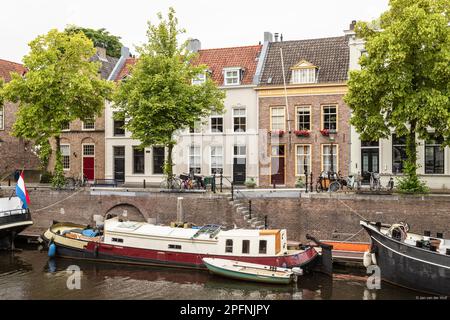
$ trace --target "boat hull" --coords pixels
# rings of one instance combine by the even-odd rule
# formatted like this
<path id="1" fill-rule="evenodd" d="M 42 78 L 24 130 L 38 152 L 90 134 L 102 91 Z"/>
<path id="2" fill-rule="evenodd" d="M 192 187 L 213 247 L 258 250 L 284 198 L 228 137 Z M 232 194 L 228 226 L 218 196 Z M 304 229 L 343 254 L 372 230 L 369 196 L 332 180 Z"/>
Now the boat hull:
<path id="1" fill-rule="evenodd" d="M 316 250 L 312 247 L 308 247 L 304 250 L 291 254 L 280 256 L 242 257 L 244 256 L 225 256 L 165 251 L 125 247 L 93 242 L 86 242 L 83 249 L 78 241 L 76 246 L 69 243 L 60 243 L 57 238 L 53 238 L 56 248 L 56 255 L 60 257 L 119 263 L 142 265 L 158 265 L 170 267 L 177 267 L 195 269 L 207 269 L 202 260 L 204 258 L 219 258 L 231 260 L 237 260 L 245 262 L 283 267 L 289 268 L 298 267 L 308 270 L 312 267 L 319 256 Z M 42 237 L 48 244 L 50 237 L 46 232 Z"/>
<path id="2" fill-rule="evenodd" d="M 287 278 L 285 277 L 274 277 L 264 276 L 252 274 L 248 274 L 231 270 L 224 269 L 213 265 L 205 263 L 209 271 L 213 273 L 221 276 L 238 280 L 266 283 L 273 284 L 288 284 L 292 282 L 292 277 Z"/>
<path id="3" fill-rule="evenodd" d="M 377 264 L 380 268 L 381 275 L 381 279 L 387 282 L 410 289 L 436 295 L 450 295 L 450 256 L 441 255 L 430 251 L 414 247 L 395 240 L 388 237 L 364 225 L 363 226 L 371 238 L 372 249 L 376 256 Z"/>
<path id="4" fill-rule="evenodd" d="M 27 213 L 0 217 L 0 249 L 11 249 L 12 246 L 17 235 L 28 227 L 33 224 L 30 213 Z"/>

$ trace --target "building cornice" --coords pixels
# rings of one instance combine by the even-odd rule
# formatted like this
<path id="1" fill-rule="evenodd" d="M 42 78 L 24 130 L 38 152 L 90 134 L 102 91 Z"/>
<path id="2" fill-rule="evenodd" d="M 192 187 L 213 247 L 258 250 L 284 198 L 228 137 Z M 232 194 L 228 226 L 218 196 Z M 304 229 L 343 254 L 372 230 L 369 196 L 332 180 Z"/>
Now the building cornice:
<path id="1" fill-rule="evenodd" d="M 345 81 L 340 83 L 307 84 L 297 85 L 288 85 L 286 89 L 288 96 L 297 95 L 309 95 L 332 94 L 346 94 L 348 90 L 347 84 Z M 270 96 L 284 96 L 286 93 L 283 86 L 277 85 L 275 86 L 260 86 L 254 89 L 258 92 L 259 97 Z"/>

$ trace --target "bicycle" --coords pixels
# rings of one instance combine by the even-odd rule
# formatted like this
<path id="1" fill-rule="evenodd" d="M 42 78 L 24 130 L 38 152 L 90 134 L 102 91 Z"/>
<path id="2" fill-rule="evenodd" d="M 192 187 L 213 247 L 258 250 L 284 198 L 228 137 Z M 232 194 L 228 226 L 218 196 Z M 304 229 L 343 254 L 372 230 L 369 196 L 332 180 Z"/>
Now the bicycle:
<path id="1" fill-rule="evenodd" d="M 190 174 L 183 173 L 185 174 L 180 175 L 181 183 L 181 188 L 190 190 L 195 189 L 204 189 L 204 180 L 202 176 L 198 176 L 192 173 Z"/>
<path id="2" fill-rule="evenodd" d="M 332 172 L 328 172 L 322 171 L 322 172 L 319 176 L 316 183 L 316 192 L 320 193 L 321 192 L 323 191 L 336 192 L 340 189 L 341 189 L 341 185 L 338 178 L 336 173 Z"/>
<path id="3" fill-rule="evenodd" d="M 360 173 L 356 174 L 352 174 L 348 175 L 344 180 L 343 178 L 341 183 L 343 189 L 343 186 L 346 186 L 347 189 L 354 190 L 360 190 L 361 188 L 361 178 L 359 174 Z"/>
<path id="4" fill-rule="evenodd" d="M 373 172 L 368 172 L 366 173 L 370 174 L 370 183 L 369 183 L 371 192 L 372 191 L 380 191 L 383 187 L 381 183 L 381 178 L 379 173 Z M 392 176 L 390 176 L 390 178 L 386 186 L 386 190 L 391 191 L 393 190 L 394 186 L 394 180 Z"/>
<path id="5" fill-rule="evenodd" d="M 172 175 L 164 178 L 164 180 L 160 183 L 160 187 L 161 189 L 172 190 L 179 190 L 181 187 L 181 180 L 174 175 Z"/>
<path id="6" fill-rule="evenodd" d="M 65 181 L 64 186 L 63 188 L 66 189 L 71 190 L 75 190 L 82 187 L 88 186 L 88 179 L 86 175 L 83 175 L 82 178 L 68 177 L 67 177 L 63 180 Z"/>

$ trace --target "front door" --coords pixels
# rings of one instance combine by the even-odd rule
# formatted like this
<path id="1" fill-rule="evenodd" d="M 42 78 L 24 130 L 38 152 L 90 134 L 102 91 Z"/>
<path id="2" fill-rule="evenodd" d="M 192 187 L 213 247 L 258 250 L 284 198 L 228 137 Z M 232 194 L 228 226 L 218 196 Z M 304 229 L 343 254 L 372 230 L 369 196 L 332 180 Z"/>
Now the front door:
<path id="1" fill-rule="evenodd" d="M 87 179 L 91 181 L 95 179 L 95 145 L 91 144 L 84 144 L 83 147 L 83 174 Z"/>
<path id="2" fill-rule="evenodd" d="M 114 147 L 114 179 L 118 182 L 124 182 L 125 180 L 125 147 L 123 146 L 118 146 Z"/>
<path id="3" fill-rule="evenodd" d="M 362 167 L 361 173 L 362 177 L 362 183 L 366 184 L 370 182 L 370 172 L 374 172 L 379 173 L 379 148 L 362 148 L 361 150 L 362 160 L 361 159 Z"/>
<path id="4" fill-rule="evenodd" d="M 234 151 L 233 172 L 233 180 L 234 184 L 236 184 L 241 185 L 245 183 L 246 179 L 246 146 L 234 146 Z"/>
<path id="5" fill-rule="evenodd" d="M 271 147 L 271 184 L 282 185 L 286 184 L 285 183 L 285 145 L 275 145 Z"/>

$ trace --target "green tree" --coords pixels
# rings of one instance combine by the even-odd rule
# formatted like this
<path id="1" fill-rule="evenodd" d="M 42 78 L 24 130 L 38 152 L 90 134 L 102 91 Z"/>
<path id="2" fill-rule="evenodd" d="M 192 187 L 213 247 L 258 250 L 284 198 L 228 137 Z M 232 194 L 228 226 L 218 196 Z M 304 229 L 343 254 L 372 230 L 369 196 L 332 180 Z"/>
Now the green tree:
<path id="1" fill-rule="evenodd" d="M 4 86 L 4 95 L 7 100 L 19 103 L 16 122 L 13 127 L 13 135 L 33 141 L 37 148 L 41 150 L 41 157 L 48 159 L 50 142 L 53 138 L 56 143 L 56 162 L 54 173 L 53 185 L 59 187 L 64 183 L 60 149 L 60 135 L 63 125 L 77 119 L 85 120 L 101 114 L 105 100 L 112 95 L 113 85 L 98 76 L 100 62 L 90 62 L 89 59 L 96 53 L 91 40 L 81 33 L 71 35 L 54 29 L 47 34 L 39 36 L 29 44 L 31 52 L 22 59 L 28 72 L 23 77 L 18 74 L 13 74 L 11 81 Z"/>
<path id="2" fill-rule="evenodd" d="M 446 145 L 450 145 L 450 37 L 449 31 L 450 13 L 450 0 L 391 0 L 389 10 L 381 15 L 379 19 L 371 23 L 358 22 L 355 28 L 357 37 L 364 39 L 367 53 L 360 58 L 361 71 L 351 71 L 348 85 L 349 91 L 344 100 L 352 110 L 351 122 L 364 140 L 376 140 L 389 137 L 392 129 L 399 136 L 407 137 L 407 159 L 404 163 L 405 178 L 400 179 L 399 189 L 408 192 L 426 192 L 427 188 L 417 175 L 417 138 L 424 139 L 430 138 L 429 129 L 434 129 L 435 133 L 443 137 Z"/>
<path id="3" fill-rule="evenodd" d="M 82 32 L 93 42 L 95 47 L 100 47 L 105 48 L 108 56 L 119 58 L 121 55 L 121 49 L 123 45 L 120 41 L 121 37 L 110 34 L 105 28 L 97 29 L 79 27 L 74 25 L 70 25 L 66 27 L 65 32 L 70 34 L 74 34 Z"/>
<path id="4" fill-rule="evenodd" d="M 139 59 L 131 71 L 131 76 L 121 83 L 114 98 L 115 107 L 119 111 L 116 116 L 127 119 L 125 126 L 132 134 L 133 138 L 141 141 L 141 148 L 153 145 L 162 145 L 168 147 L 168 157 L 165 167 L 165 173 L 170 177 L 173 173 L 172 149 L 176 143 L 174 136 L 177 130 L 195 126 L 195 122 L 209 115 L 214 111 L 219 113 L 223 111 L 223 105 L 224 93 L 218 89 L 211 79 L 200 85 L 192 85 L 191 80 L 200 74 L 206 72 L 207 67 L 203 65 L 197 65 L 193 62 L 197 56 L 187 50 L 187 42 L 179 46 L 177 37 L 186 31 L 177 28 L 178 23 L 174 9 L 170 8 L 167 21 L 159 12 L 158 17 L 161 22 L 157 25 L 152 25 L 149 21 L 147 34 L 148 42 L 138 49 Z"/>

